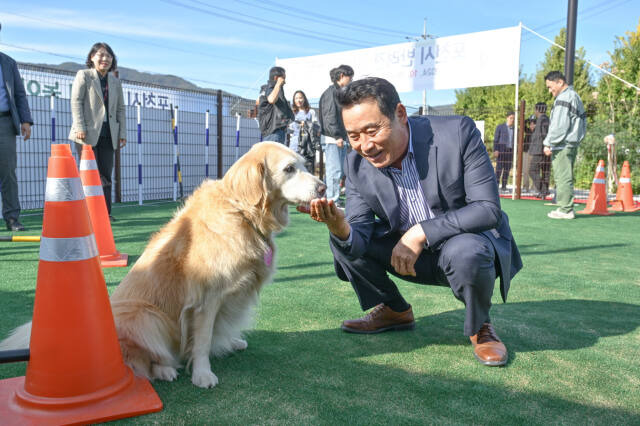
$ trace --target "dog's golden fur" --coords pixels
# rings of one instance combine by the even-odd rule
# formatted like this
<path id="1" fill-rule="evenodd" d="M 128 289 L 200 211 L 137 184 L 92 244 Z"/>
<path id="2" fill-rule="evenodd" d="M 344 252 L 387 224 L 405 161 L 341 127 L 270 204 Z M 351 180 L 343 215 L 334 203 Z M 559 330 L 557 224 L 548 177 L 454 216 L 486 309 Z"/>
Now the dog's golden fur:
<path id="1" fill-rule="evenodd" d="M 201 387 L 214 387 L 218 381 L 210 366 L 209 355 L 220 355 L 248 347 L 241 332 L 249 327 L 260 290 L 271 278 L 274 268 L 271 258 L 275 248 L 272 237 L 288 223 L 288 210 L 290 204 L 304 204 L 324 194 L 324 184 L 305 170 L 303 158 L 279 143 L 263 142 L 256 145 L 233 165 L 221 180 L 204 182 L 190 197 L 169 223 L 153 236 L 139 259 L 111 296 L 111 303 L 124 360 L 139 375 L 153 379 L 172 380 L 177 377 L 177 369 L 183 362 L 192 367 L 192 383 Z"/>

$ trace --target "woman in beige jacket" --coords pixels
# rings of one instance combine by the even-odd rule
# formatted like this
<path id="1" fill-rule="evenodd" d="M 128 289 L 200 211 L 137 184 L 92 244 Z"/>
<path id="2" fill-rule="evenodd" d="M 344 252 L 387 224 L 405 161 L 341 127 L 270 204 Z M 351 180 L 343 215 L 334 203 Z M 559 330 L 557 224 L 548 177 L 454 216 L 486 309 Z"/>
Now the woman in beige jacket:
<path id="1" fill-rule="evenodd" d="M 111 219 L 111 196 L 112 182 L 111 178 L 114 160 L 114 150 L 126 146 L 126 120 L 123 93 L 121 83 L 113 72 L 117 67 L 116 55 L 107 43 L 96 43 L 92 47 L 87 57 L 86 64 L 88 69 L 78 71 L 73 83 L 71 98 L 72 123 L 69 139 L 77 143 L 76 147 L 79 153 L 83 144 L 92 145 L 98 168 L 108 211 Z"/>

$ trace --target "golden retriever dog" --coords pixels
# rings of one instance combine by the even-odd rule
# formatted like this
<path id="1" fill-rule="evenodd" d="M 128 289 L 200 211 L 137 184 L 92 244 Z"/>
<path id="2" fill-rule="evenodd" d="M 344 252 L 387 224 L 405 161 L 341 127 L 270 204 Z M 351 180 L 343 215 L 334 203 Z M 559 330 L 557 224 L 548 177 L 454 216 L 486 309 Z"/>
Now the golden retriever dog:
<path id="1" fill-rule="evenodd" d="M 255 145 L 231 167 L 221 180 L 207 180 L 198 187 L 168 224 L 152 237 L 141 256 L 110 297 L 113 314 L 124 360 L 138 376 L 171 381 L 178 376 L 177 370 L 184 361 L 192 371 L 192 384 L 207 389 L 218 384 L 218 377 L 211 371 L 210 358 L 246 348 L 247 344 L 242 334 L 250 325 L 261 288 L 270 281 L 274 271 L 274 235 L 288 224 L 289 205 L 305 205 L 315 198 L 322 197 L 326 188 L 322 182 L 306 171 L 303 158 L 283 145 L 275 142 L 263 142 Z M 30 333 L 30 323 L 17 329 L 0 347 L 27 347 Z"/>

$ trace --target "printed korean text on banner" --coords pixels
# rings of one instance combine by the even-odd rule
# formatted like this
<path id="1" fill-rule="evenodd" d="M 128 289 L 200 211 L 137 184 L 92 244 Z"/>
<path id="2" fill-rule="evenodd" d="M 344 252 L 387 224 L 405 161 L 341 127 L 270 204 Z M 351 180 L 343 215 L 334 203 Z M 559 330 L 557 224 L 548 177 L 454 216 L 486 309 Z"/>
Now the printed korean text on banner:
<path id="1" fill-rule="evenodd" d="M 290 91 L 303 90 L 309 98 L 318 98 L 330 83 L 329 70 L 341 64 L 351 65 L 354 69 L 356 79 L 371 76 L 384 78 L 392 82 L 399 92 L 408 92 L 425 89 L 434 90 L 509 84 L 515 84 L 518 77 L 518 57 L 520 45 L 520 26 L 500 29 L 377 47 L 347 51 L 329 54 L 285 59 L 276 59 L 276 65 L 285 68 L 287 75 L 287 86 Z"/>

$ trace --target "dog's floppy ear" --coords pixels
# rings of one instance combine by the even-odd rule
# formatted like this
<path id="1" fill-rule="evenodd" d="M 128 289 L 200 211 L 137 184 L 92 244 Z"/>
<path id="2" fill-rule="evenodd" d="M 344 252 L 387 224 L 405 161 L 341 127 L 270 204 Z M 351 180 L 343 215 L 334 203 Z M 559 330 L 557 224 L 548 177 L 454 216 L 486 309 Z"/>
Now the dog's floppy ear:
<path id="1" fill-rule="evenodd" d="M 230 191 L 234 198 L 241 202 L 251 206 L 255 206 L 261 203 L 265 194 L 265 177 L 266 167 L 263 160 L 259 156 L 248 153 L 242 157 L 228 170 L 223 179 L 224 184 Z"/>

